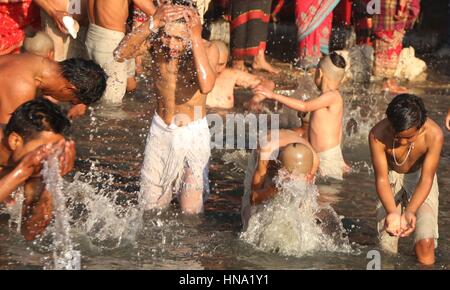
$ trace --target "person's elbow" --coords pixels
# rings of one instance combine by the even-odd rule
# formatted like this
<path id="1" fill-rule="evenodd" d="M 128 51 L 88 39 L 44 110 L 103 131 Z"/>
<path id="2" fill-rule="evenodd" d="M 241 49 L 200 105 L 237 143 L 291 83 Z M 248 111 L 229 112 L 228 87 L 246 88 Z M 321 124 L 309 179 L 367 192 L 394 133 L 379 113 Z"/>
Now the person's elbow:
<path id="1" fill-rule="evenodd" d="M 117 62 L 122 63 L 126 61 L 126 59 L 127 59 L 122 50 L 119 49 L 121 48 L 117 48 L 114 52 L 113 54 L 114 56 L 114 60 Z"/>
<path id="2" fill-rule="evenodd" d="M 215 83 L 216 79 L 215 77 L 211 77 L 211 78 L 204 83 L 205 84 L 200 85 L 200 92 L 203 94 L 208 94 L 213 90 Z"/>

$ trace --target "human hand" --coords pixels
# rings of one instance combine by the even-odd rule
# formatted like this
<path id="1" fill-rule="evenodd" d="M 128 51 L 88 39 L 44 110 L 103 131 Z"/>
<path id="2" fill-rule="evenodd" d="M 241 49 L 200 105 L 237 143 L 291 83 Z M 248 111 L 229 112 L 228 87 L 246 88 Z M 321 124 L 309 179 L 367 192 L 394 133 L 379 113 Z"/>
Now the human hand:
<path id="1" fill-rule="evenodd" d="M 160 28 L 164 26 L 165 24 L 170 22 L 175 21 L 183 17 L 184 17 L 184 13 L 185 9 L 183 6 L 165 4 L 159 7 L 158 7 L 153 17 L 154 21 L 154 24 L 155 28 Z"/>
<path id="2" fill-rule="evenodd" d="M 62 140 L 56 145 L 58 149 L 59 147 L 60 153 L 59 157 L 60 171 L 60 175 L 63 176 L 67 174 L 73 170 L 75 162 L 76 156 L 75 142 L 71 141 Z"/>
<path id="3" fill-rule="evenodd" d="M 68 12 L 59 10 L 57 10 L 53 12 L 51 16 L 55 24 L 60 31 L 65 34 L 68 34 L 68 31 L 64 24 L 63 19 L 66 16 L 70 16 Z"/>
<path id="4" fill-rule="evenodd" d="M 88 107 L 84 104 L 78 104 L 73 106 L 72 106 L 68 112 L 67 115 L 70 119 L 74 119 L 82 116 L 85 115 L 87 108 Z"/>
<path id="5" fill-rule="evenodd" d="M 392 236 L 399 236 L 401 232 L 401 218 L 400 214 L 396 213 L 391 213 L 387 215 L 385 219 L 385 226 L 386 232 Z"/>
<path id="6" fill-rule="evenodd" d="M 269 90 L 269 89 L 262 85 L 258 85 L 254 90 L 254 93 L 260 95 L 264 96 L 264 97 L 269 99 L 273 99 L 274 94 L 273 91 Z"/>
<path id="7" fill-rule="evenodd" d="M 15 174 L 20 178 L 26 179 L 32 176 L 32 175 L 39 174 L 42 168 L 42 162 L 52 154 L 56 151 L 54 144 L 48 144 L 39 147 L 33 151 L 25 155 L 22 159 L 18 165 L 15 170 L 16 172 Z"/>
<path id="8" fill-rule="evenodd" d="M 184 10 L 184 17 L 186 20 L 187 26 L 190 32 L 191 38 L 192 39 L 201 39 L 202 37 L 202 26 L 200 18 L 197 11 L 193 9 L 189 8 Z"/>
<path id="9" fill-rule="evenodd" d="M 409 236 L 412 232 L 414 232 L 416 225 L 416 215 L 413 213 L 406 211 L 402 214 L 401 219 L 401 232 L 400 237 L 405 237 Z"/>

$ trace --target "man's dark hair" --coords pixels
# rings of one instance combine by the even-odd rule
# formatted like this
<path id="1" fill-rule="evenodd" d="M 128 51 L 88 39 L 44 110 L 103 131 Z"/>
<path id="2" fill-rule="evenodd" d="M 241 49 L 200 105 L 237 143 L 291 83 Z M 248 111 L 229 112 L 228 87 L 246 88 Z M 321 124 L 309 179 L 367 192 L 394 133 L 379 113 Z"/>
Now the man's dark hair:
<path id="1" fill-rule="evenodd" d="M 172 5 L 177 5 L 186 6 L 194 8 L 197 8 L 196 2 L 192 0 L 172 0 Z"/>
<path id="2" fill-rule="evenodd" d="M 329 55 L 332 62 L 336 67 L 344 69 L 346 68 L 346 62 L 344 58 L 342 56 L 335 52 L 331 52 L 330 55 Z"/>
<path id="3" fill-rule="evenodd" d="M 427 112 L 424 105 L 422 99 L 414 95 L 410 94 L 400 94 L 395 97 L 388 106 L 386 111 L 387 117 L 394 129 L 396 133 L 415 127 L 420 129 L 426 121 L 427 117 Z"/>
<path id="4" fill-rule="evenodd" d="M 106 88 L 106 82 L 107 76 L 104 70 L 98 64 L 91 60 L 87 60 L 79 58 L 72 58 L 59 63 L 63 77 L 76 87 L 76 92 L 75 94 L 81 103 L 89 105 L 99 100 L 102 96 Z"/>
<path id="5" fill-rule="evenodd" d="M 37 134 L 43 131 L 51 131 L 55 133 L 64 135 L 67 134 L 71 125 L 70 121 L 62 111 L 58 105 L 54 104 L 46 99 L 39 98 L 23 104 L 15 110 L 5 128 L 5 136 L 7 137 L 14 132 L 20 135 L 25 140 L 30 140 Z"/>

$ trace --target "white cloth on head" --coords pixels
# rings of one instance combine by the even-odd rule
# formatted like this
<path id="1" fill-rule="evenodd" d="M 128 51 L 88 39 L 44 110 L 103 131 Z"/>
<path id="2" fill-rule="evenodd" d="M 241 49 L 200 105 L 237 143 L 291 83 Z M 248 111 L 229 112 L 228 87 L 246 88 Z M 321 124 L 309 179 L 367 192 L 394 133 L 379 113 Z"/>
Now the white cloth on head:
<path id="1" fill-rule="evenodd" d="M 319 157 L 320 161 L 319 171 L 321 176 L 334 178 L 338 180 L 343 180 L 343 176 L 344 170 L 347 166 L 343 158 L 342 151 L 340 145 L 336 146 L 323 152 L 317 153 Z"/>
<path id="2" fill-rule="evenodd" d="M 167 207 L 172 199 L 172 192 L 178 193 L 183 186 L 182 181 L 184 170 L 189 168 L 193 174 L 195 190 L 203 193 L 202 201 L 205 201 L 209 193 L 208 170 L 209 159 L 211 154 L 210 143 L 210 132 L 206 118 L 200 119 L 192 122 L 183 127 L 179 127 L 174 124 L 167 125 L 161 117 L 155 113 L 147 140 L 144 162 L 141 173 L 141 200 L 145 205 L 145 209 L 161 209 Z"/>

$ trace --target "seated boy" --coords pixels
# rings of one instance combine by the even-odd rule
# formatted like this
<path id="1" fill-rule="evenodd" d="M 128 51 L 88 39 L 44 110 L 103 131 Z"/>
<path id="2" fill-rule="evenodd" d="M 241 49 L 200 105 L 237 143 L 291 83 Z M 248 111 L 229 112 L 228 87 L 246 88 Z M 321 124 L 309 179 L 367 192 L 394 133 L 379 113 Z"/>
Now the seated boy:
<path id="1" fill-rule="evenodd" d="M 343 180 L 343 173 L 350 169 L 344 161 L 341 150 L 343 114 L 344 104 L 343 99 L 339 92 L 340 84 L 344 77 L 346 64 L 343 57 L 334 52 L 329 55 L 323 57 L 320 61 L 315 74 L 315 82 L 322 94 L 317 98 L 311 99 L 305 101 L 277 94 L 260 85 L 256 89 L 256 93 L 262 95 L 267 98 L 277 101 L 293 109 L 303 112 L 311 112 L 308 138 L 312 146 L 319 156 L 320 160 L 320 166 L 319 170 L 321 175 L 327 177 L 331 177 L 339 180 Z"/>
<path id="2" fill-rule="evenodd" d="M 42 161 L 51 154 L 57 150 L 65 153 L 60 156 L 61 168 L 61 175 L 67 174 L 74 165 L 68 160 L 74 160 L 74 156 L 70 156 L 66 154 L 74 154 L 74 142 L 65 142 L 64 135 L 70 127 L 70 122 L 58 106 L 45 99 L 41 98 L 24 103 L 14 112 L 4 130 L 4 135 L 0 144 L 0 166 L 2 166 L 0 184 L 0 202 L 6 202 L 10 198 L 10 194 L 20 186 L 24 185 L 24 202 L 22 212 L 22 233 L 27 240 L 33 240 L 46 229 L 52 218 L 52 196 L 46 189 L 40 174 Z"/>
<path id="3" fill-rule="evenodd" d="M 256 76 L 244 71 L 226 67 L 229 55 L 229 50 L 226 44 L 220 41 L 212 41 L 219 49 L 219 62 L 216 69 L 217 75 L 216 81 L 213 90 L 207 95 L 207 106 L 211 108 L 230 109 L 234 107 L 234 90 L 235 86 L 246 88 L 254 89 L 259 85 L 271 91 L 275 88 L 275 84 L 271 81 L 265 79 L 261 77 Z M 264 100 L 264 96 L 259 96 L 256 93 L 251 100 L 246 104 L 247 108 L 253 111 L 261 109 L 260 101 Z"/>
<path id="4" fill-rule="evenodd" d="M 294 176 L 301 178 L 305 178 L 310 181 L 313 180 L 315 174 L 319 166 L 319 158 L 309 143 L 297 133 L 291 130 L 280 130 L 278 133 L 278 138 L 275 137 L 265 144 L 250 157 L 244 185 L 245 191 L 242 201 L 242 205 L 241 214 L 244 230 L 246 229 L 248 221 L 253 212 L 253 206 L 272 198 L 277 194 L 277 190 L 273 181 L 274 177 L 278 174 L 278 170 L 282 167 Z"/>
<path id="5" fill-rule="evenodd" d="M 53 41 L 45 32 L 39 31 L 33 36 L 27 36 L 24 41 L 22 51 L 26 52 L 47 58 L 51 60 L 55 60 L 54 59 L 55 50 Z"/>

